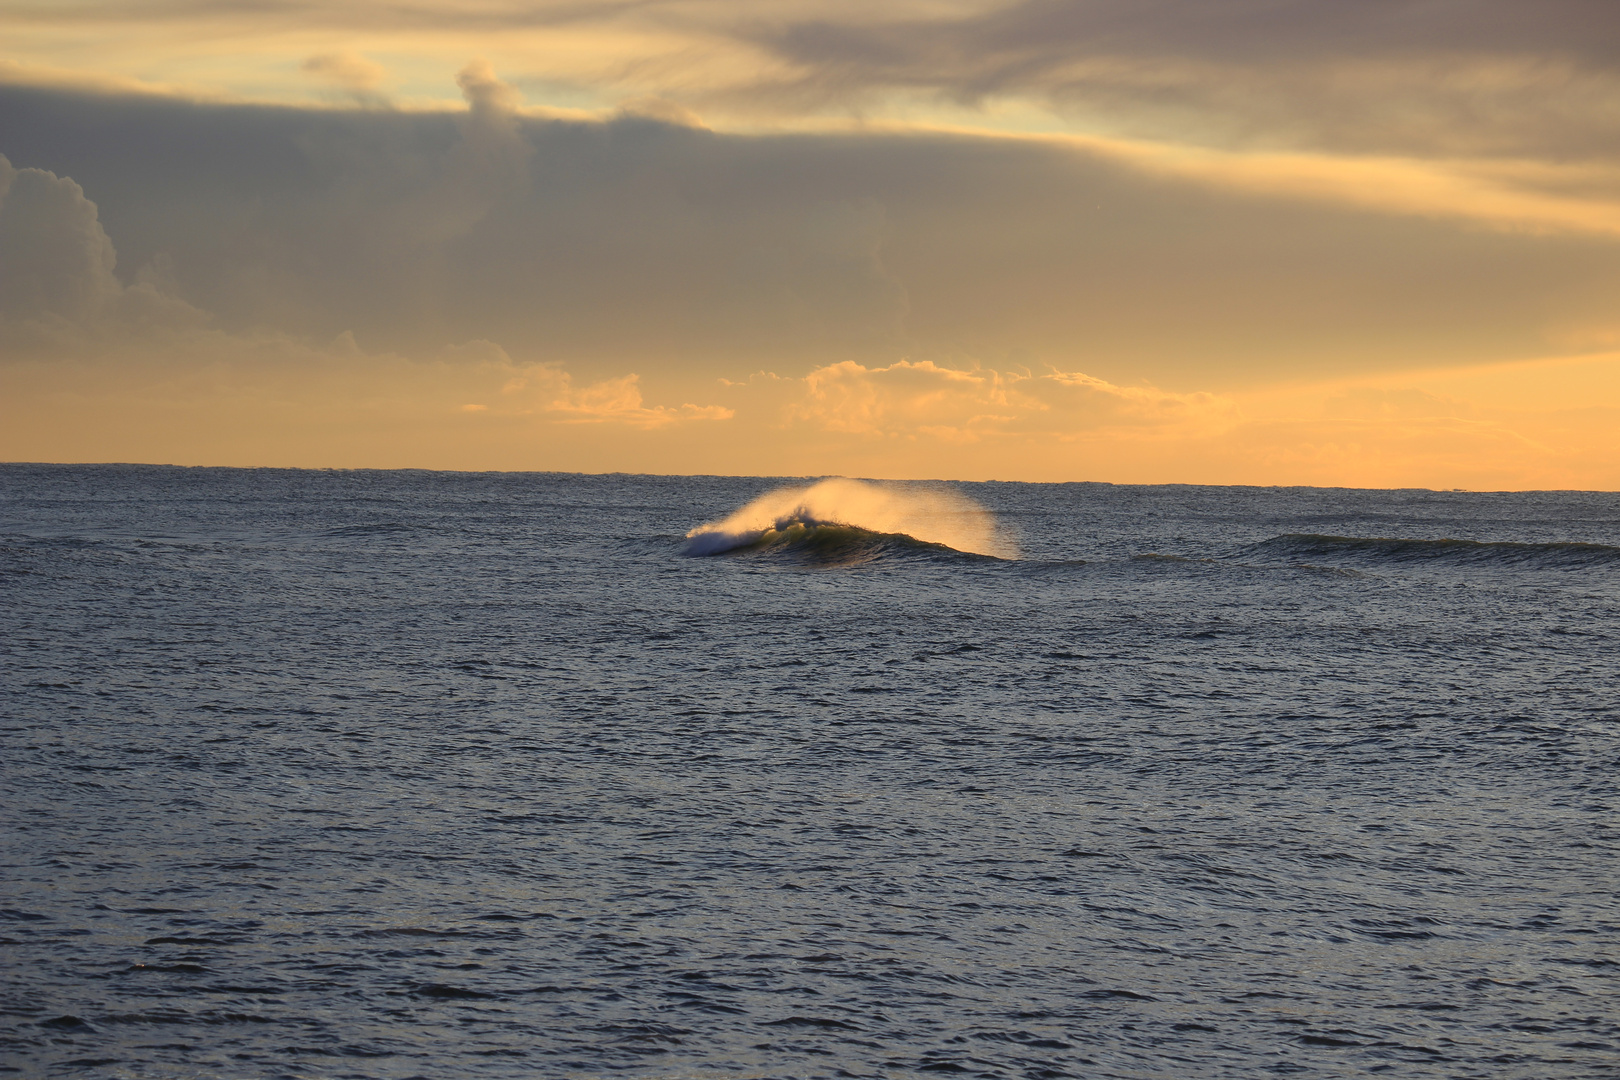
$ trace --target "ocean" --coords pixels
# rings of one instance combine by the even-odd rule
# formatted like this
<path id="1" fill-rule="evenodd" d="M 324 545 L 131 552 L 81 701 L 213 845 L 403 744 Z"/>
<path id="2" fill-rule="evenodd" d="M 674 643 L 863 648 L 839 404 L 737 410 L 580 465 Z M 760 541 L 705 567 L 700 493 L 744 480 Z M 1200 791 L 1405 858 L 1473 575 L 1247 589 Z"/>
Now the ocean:
<path id="1" fill-rule="evenodd" d="M 1620 494 L 999 483 L 892 486 L 764 478 L 0 465 L 0 1069 L 12 1075 L 154 1078 L 880 1078 L 949 1073 L 998 1078 L 1592 1078 L 1620 1076 Z"/>

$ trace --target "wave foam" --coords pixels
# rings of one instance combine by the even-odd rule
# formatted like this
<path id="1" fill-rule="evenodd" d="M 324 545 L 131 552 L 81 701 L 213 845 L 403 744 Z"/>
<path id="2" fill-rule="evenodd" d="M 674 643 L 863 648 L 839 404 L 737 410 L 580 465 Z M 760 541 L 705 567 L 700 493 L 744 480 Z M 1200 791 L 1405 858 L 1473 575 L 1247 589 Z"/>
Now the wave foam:
<path id="1" fill-rule="evenodd" d="M 858 530 L 872 538 L 905 539 L 965 552 L 1005 559 L 1017 558 L 1017 547 L 988 510 L 955 491 L 929 486 L 866 482 L 839 478 L 824 480 L 807 487 L 784 487 L 761 495 L 722 520 L 701 525 L 687 533 L 685 553 L 698 556 L 713 555 L 744 548 L 775 549 L 786 544 L 819 543 L 851 539 L 836 530 Z"/>

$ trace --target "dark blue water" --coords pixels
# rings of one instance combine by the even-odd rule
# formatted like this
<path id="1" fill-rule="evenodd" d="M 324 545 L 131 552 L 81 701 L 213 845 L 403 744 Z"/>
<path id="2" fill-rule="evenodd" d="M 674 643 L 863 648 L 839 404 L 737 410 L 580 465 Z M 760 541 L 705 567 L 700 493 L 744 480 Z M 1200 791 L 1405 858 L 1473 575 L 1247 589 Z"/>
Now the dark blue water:
<path id="1" fill-rule="evenodd" d="M 702 559 L 682 556 L 682 534 L 774 485 L 750 479 L 0 466 L 0 779 L 0 1063 L 17 1075 L 114 1077 L 1030 1077 L 1615 1077 L 1620 1064 L 1620 495 L 959 484 L 1018 537 L 1022 559 L 1002 561 L 881 537 L 866 545 L 775 544 Z"/>

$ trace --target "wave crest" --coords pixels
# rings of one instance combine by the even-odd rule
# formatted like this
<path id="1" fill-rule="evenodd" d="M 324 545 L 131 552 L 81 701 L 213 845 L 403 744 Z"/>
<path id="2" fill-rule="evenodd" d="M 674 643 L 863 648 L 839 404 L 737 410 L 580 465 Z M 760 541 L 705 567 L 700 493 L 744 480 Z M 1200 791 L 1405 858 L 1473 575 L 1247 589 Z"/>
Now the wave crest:
<path id="1" fill-rule="evenodd" d="M 759 496 L 724 519 L 699 526 L 686 534 L 686 554 L 704 556 L 739 550 L 820 552 L 831 554 L 837 549 L 867 553 L 856 562 L 910 546 L 944 549 L 1008 559 L 1017 558 L 1017 547 L 988 510 L 957 492 L 932 486 L 867 482 L 837 478 L 802 487 L 783 487 Z"/>

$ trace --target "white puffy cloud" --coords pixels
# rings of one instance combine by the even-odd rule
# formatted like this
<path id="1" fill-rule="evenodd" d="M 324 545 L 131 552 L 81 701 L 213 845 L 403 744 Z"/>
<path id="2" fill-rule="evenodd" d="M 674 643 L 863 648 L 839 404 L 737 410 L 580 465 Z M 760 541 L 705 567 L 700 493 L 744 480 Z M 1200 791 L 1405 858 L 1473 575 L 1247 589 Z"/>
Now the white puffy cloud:
<path id="1" fill-rule="evenodd" d="M 1042 374 L 977 367 L 967 370 L 941 366 L 929 361 L 900 361 L 878 369 L 847 361 L 815 369 L 804 377 L 798 396 L 786 405 L 784 416 L 789 424 L 808 424 L 833 432 L 882 437 L 926 437 L 951 442 L 976 442 L 1007 437 L 1048 436 L 1061 440 L 1093 435 L 1102 430 L 1126 428 L 1207 428 L 1219 425 L 1231 410 L 1230 401 L 1209 393 L 1178 394 L 1143 386 L 1119 386 L 1085 374 L 1052 370 Z"/>
<path id="2" fill-rule="evenodd" d="M 728 420 L 736 416 L 733 409 L 715 405 L 703 406 L 687 403 L 677 407 L 647 405 L 643 398 L 640 374 L 632 373 L 583 385 L 558 364 L 515 364 L 502 349 L 488 342 L 477 342 L 447 350 L 450 355 L 462 355 L 474 350 L 487 354 L 481 364 L 484 369 L 506 375 L 497 395 L 486 393 L 481 400 L 462 405 L 464 411 L 491 413 L 495 415 L 537 416 L 565 423 L 619 423 L 647 430 L 662 428 L 685 420 Z"/>

